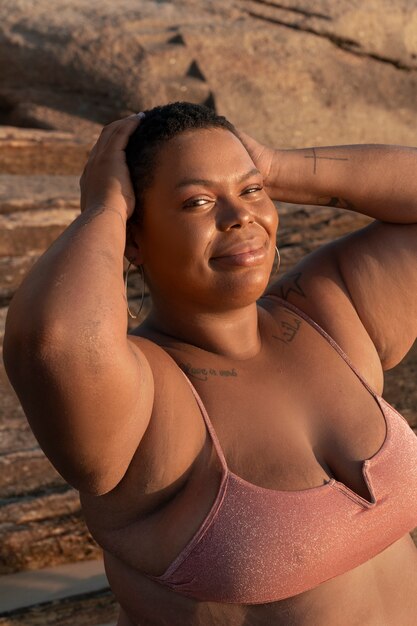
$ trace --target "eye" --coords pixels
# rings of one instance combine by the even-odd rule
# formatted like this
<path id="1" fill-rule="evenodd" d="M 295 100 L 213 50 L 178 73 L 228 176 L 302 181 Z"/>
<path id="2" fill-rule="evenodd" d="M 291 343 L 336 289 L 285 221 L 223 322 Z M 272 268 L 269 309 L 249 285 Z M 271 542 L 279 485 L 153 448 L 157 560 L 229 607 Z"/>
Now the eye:
<path id="1" fill-rule="evenodd" d="M 183 204 L 184 208 L 202 207 L 214 201 L 211 200 L 206 198 L 195 198 Z"/>
<path id="2" fill-rule="evenodd" d="M 253 193 L 259 191 L 260 191 L 264 188 L 262 186 L 258 185 L 254 186 L 252 186 L 248 188 L 243 191 L 244 194 Z"/>

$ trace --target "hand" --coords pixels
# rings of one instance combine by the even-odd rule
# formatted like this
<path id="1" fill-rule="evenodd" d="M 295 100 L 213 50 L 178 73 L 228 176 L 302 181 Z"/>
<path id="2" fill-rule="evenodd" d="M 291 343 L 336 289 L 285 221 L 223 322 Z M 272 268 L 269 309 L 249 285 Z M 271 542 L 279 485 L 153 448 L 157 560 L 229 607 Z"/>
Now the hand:
<path id="1" fill-rule="evenodd" d="M 276 151 L 263 145 L 242 131 L 238 131 L 238 135 L 248 152 L 257 168 L 261 173 L 264 179 L 264 185 L 267 192 L 271 192 L 277 182 L 272 180 L 275 176 L 276 173 L 273 167 L 274 158 L 276 155 Z"/>
<path id="2" fill-rule="evenodd" d="M 112 122 L 104 127 L 96 143 L 90 152 L 88 160 L 80 179 L 81 199 L 81 212 L 90 207 L 103 206 L 118 211 L 128 219 L 133 213 L 135 206 L 135 197 L 126 160 L 125 149 L 130 136 L 137 127 L 140 121 L 140 115 L 133 115 L 126 118 Z"/>

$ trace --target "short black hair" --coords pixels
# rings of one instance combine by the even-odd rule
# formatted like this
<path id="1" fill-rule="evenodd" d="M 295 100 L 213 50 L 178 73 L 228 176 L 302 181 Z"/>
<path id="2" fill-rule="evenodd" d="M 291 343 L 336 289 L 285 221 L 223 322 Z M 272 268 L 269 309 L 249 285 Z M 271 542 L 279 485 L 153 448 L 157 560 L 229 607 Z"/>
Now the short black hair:
<path id="1" fill-rule="evenodd" d="M 179 134 L 191 130 L 217 128 L 228 130 L 238 137 L 235 127 L 223 116 L 218 115 L 211 109 L 203 105 L 184 102 L 174 102 L 144 111 L 145 116 L 130 137 L 126 149 L 126 158 L 135 194 L 135 210 L 129 221 L 140 224 L 143 218 L 144 191 L 152 185 L 158 151 L 164 143 Z"/>

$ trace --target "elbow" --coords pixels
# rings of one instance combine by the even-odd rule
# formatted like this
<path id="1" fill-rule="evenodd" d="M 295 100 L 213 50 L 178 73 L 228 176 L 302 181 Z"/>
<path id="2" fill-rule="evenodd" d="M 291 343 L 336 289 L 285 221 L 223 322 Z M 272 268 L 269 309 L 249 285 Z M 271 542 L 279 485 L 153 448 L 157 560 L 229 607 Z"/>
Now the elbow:
<path id="1" fill-rule="evenodd" d="M 85 494 L 91 496 L 99 497 L 108 494 L 115 489 L 121 480 L 117 481 L 118 482 L 103 480 L 103 478 L 97 479 L 96 477 L 92 477 L 90 480 L 86 479 L 78 482 L 77 486 L 73 485 L 77 491 L 81 494 Z"/>
<path id="2" fill-rule="evenodd" d="M 7 315 L 3 343 L 2 357 L 5 370 L 8 377 L 13 386 L 26 375 L 32 371 L 36 363 L 49 360 L 47 355 L 56 352 L 60 350 L 60 343 L 56 332 L 52 332 L 51 329 L 33 328 L 28 328 L 28 326 L 19 326 Z"/>
<path id="3" fill-rule="evenodd" d="M 67 482 L 80 493 L 98 497 L 105 495 L 113 491 L 122 480 L 126 470 L 120 476 L 116 475 L 114 471 L 110 471 L 108 475 L 94 471 L 88 472 L 84 472 L 81 476 L 80 472 L 76 475 L 70 471 L 67 472 L 62 466 L 60 469 L 56 468 L 64 479 Z"/>

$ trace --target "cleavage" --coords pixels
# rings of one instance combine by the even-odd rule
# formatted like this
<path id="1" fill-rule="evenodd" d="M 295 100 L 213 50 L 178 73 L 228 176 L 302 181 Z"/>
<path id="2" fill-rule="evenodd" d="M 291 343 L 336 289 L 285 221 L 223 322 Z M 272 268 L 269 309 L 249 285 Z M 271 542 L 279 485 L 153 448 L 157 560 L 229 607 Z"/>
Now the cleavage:
<path id="1" fill-rule="evenodd" d="M 363 474 L 364 461 L 378 452 L 385 440 L 387 427 L 380 407 L 376 400 L 350 369 L 354 377 L 347 383 L 341 386 L 339 381 L 328 381 L 328 388 L 326 392 L 310 394 L 306 387 L 303 402 L 299 401 L 300 395 L 284 389 L 273 392 L 273 403 L 262 401 L 266 394 L 258 393 L 235 394 L 233 407 L 237 420 L 228 420 L 229 402 L 213 402 L 213 397 L 206 404 L 209 416 L 217 415 L 213 426 L 220 442 L 229 470 L 243 480 L 260 487 L 280 491 L 300 491 L 320 486 L 334 479 L 371 504 L 372 498 Z M 320 396 L 315 402 L 313 395 Z"/>

